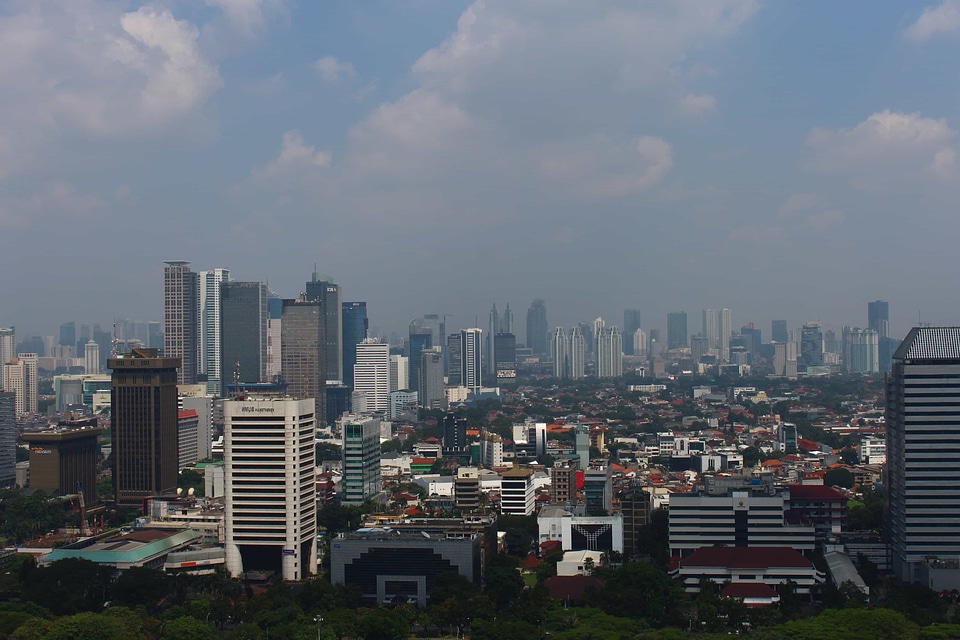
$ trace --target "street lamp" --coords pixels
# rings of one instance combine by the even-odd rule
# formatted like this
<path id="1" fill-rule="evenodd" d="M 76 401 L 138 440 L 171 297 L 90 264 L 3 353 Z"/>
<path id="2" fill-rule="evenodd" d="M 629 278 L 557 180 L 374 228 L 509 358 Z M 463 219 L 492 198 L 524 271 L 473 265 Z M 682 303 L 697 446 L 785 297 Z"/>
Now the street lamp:
<path id="1" fill-rule="evenodd" d="M 317 624 L 317 636 L 318 640 L 322 640 L 321 635 L 321 625 L 323 621 L 323 617 L 319 615 L 317 615 L 314 619 L 314 620 Z"/>

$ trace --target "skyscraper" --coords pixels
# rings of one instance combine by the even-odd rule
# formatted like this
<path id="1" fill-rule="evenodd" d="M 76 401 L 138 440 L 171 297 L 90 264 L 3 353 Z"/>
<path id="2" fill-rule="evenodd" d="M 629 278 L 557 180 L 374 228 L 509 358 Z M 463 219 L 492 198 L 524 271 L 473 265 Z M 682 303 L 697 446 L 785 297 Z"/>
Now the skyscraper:
<path id="1" fill-rule="evenodd" d="M 461 367 L 460 386 L 466 387 L 477 394 L 482 386 L 482 330 L 478 328 L 462 329 L 460 336 L 461 356 Z"/>
<path id="2" fill-rule="evenodd" d="M 409 382 L 409 366 L 407 357 L 399 355 L 389 355 L 389 386 L 390 392 L 401 390 L 407 390 L 411 388 Z"/>
<path id="3" fill-rule="evenodd" d="M 312 280 L 306 283 L 306 300 L 317 300 L 321 302 L 324 324 L 326 371 L 326 380 L 331 381 L 343 381 L 342 346 L 342 328 L 341 323 L 342 303 L 340 286 L 332 282 L 331 277 L 314 272 Z"/>
<path id="4" fill-rule="evenodd" d="M 458 385 L 460 381 L 462 372 L 462 354 L 461 337 L 459 333 L 448 335 L 446 341 L 446 354 L 447 376 L 449 384 L 454 385 Z"/>
<path id="5" fill-rule="evenodd" d="M 624 309 L 624 315 L 623 330 L 622 335 L 628 338 L 625 342 L 624 347 L 624 351 L 625 355 L 637 355 L 634 349 L 632 338 L 637 329 L 641 327 L 640 311 L 636 309 Z"/>
<path id="6" fill-rule="evenodd" d="M 511 333 L 498 333 L 494 338 L 494 356 L 496 366 L 494 380 L 508 379 L 514 379 L 516 376 L 516 337 Z"/>
<path id="7" fill-rule="evenodd" d="M 729 361 L 730 355 L 730 340 L 732 333 L 732 315 L 730 309 L 724 307 L 720 312 L 719 340 L 720 358 L 724 361 Z"/>
<path id="8" fill-rule="evenodd" d="M 108 367 L 112 369 L 111 386 L 113 477 L 116 501 L 119 506 L 140 507 L 144 498 L 174 494 L 177 486 L 178 446 L 177 421 L 178 417 L 177 370 L 180 364 L 179 358 L 158 357 L 156 349 L 135 349 L 129 355 L 108 359 Z"/>
<path id="9" fill-rule="evenodd" d="M 285 580 L 297 581 L 315 573 L 317 563 L 315 478 L 315 403 L 310 399 L 295 400 L 278 396 L 263 395 L 224 401 L 225 541 L 225 564 L 232 577 L 251 571 L 274 571 Z"/>
<path id="10" fill-rule="evenodd" d="M 225 398 L 228 394 L 228 386 L 233 383 L 239 365 L 239 381 L 245 383 L 266 382 L 267 338 L 267 286 L 258 282 L 224 281 L 219 286 L 221 295 L 220 308 L 221 363 L 219 369 L 223 373 L 221 394 Z"/>
<path id="11" fill-rule="evenodd" d="M 221 393 L 225 387 L 221 384 L 223 379 L 221 351 L 221 284 L 230 280 L 229 269 L 217 268 L 199 272 L 200 333 L 200 372 L 207 375 L 207 390 L 209 394 Z M 233 370 L 231 366 L 226 377 L 231 379 Z"/>
<path id="12" fill-rule="evenodd" d="M 809 322 L 803 325 L 801 332 L 801 342 L 799 363 L 805 367 L 818 366 L 823 365 L 823 337 L 820 322 Z"/>
<path id="13" fill-rule="evenodd" d="M 11 358 L 15 357 L 16 353 L 16 339 L 14 326 L 7 328 L 0 328 L 0 367 L 9 362 Z M 5 390 L 4 383 L 0 375 L 0 390 Z"/>
<path id="14" fill-rule="evenodd" d="M 585 376 L 586 358 L 587 349 L 585 340 L 580 328 L 575 326 L 571 330 L 569 336 L 569 348 L 568 352 L 569 364 L 569 377 L 572 379 L 581 379 Z"/>
<path id="15" fill-rule="evenodd" d="M 418 402 L 425 408 L 438 408 L 443 404 L 445 397 L 443 374 L 443 356 L 441 348 L 439 346 L 421 350 L 420 355 L 420 364 L 418 368 Z"/>
<path id="16" fill-rule="evenodd" d="M 868 303 L 868 328 L 877 332 L 879 338 L 889 337 L 889 303 L 886 301 L 879 300 Z"/>
<path id="17" fill-rule="evenodd" d="M 550 353 L 553 358 L 554 368 L 553 373 L 554 377 L 561 378 L 566 378 L 570 376 L 569 357 L 569 343 L 563 327 L 557 327 L 551 332 L 550 341 Z"/>
<path id="18" fill-rule="evenodd" d="M 509 303 L 507 303 L 503 314 L 501 317 L 500 322 L 499 332 L 506 334 L 514 334 L 514 320 L 513 313 L 510 307 Z"/>
<path id="19" fill-rule="evenodd" d="M 490 379 L 495 379 L 496 375 L 496 364 L 494 338 L 499 331 L 500 319 L 495 303 L 494 302 L 489 315 L 489 327 L 486 342 L 485 370 Z"/>
<path id="20" fill-rule="evenodd" d="M 688 347 L 687 312 L 670 312 L 667 317 L 667 345 L 670 350 Z"/>
<path id="21" fill-rule="evenodd" d="M 941 560 L 955 563 L 960 553 L 960 484 L 960 380 L 960 327 L 921 327 L 912 329 L 893 355 L 893 366 L 886 383 L 887 481 L 885 488 L 888 496 L 888 519 L 893 571 L 904 582 L 929 584 L 926 576 Z M 958 586 L 957 570 L 953 568 L 952 583 L 954 589 Z M 941 572 L 950 573 L 946 564 Z"/>
<path id="22" fill-rule="evenodd" d="M 703 327 L 702 336 L 706 338 L 708 350 L 719 349 L 719 323 L 716 311 L 713 309 L 707 309 L 703 311 Z"/>
<path id="23" fill-rule="evenodd" d="M 17 417 L 38 412 L 38 356 L 34 353 L 21 353 L 11 359 L 3 365 L 4 377 L 4 390 L 15 393 L 16 400 L 15 404 Z"/>
<path id="24" fill-rule="evenodd" d="M 365 393 L 367 400 L 367 408 L 369 412 L 378 413 L 386 413 L 389 407 L 390 379 L 390 364 L 389 345 L 374 338 L 368 338 L 356 346 L 356 362 L 354 372 L 354 391 Z"/>
<path id="25" fill-rule="evenodd" d="M 199 274 L 190 270 L 188 261 L 167 261 L 164 270 L 164 339 L 163 358 L 180 358 L 181 365 L 177 372 L 179 384 L 196 384 L 199 366 L 199 343 L 200 339 L 199 322 L 200 318 L 199 295 Z"/>
<path id="26" fill-rule="evenodd" d="M 61 324 L 59 330 L 59 345 L 64 346 L 75 347 L 77 343 L 76 321 L 71 321 L 66 323 Z"/>
<path id="27" fill-rule="evenodd" d="M 346 386 L 352 387 L 354 378 L 354 368 L 356 360 L 356 345 L 361 343 L 367 337 L 369 325 L 367 314 L 366 302 L 342 302 L 342 333 L 343 339 L 342 354 L 344 382 Z M 415 369 L 415 365 L 411 364 L 411 369 Z"/>
<path id="28" fill-rule="evenodd" d="M 848 372 L 855 373 L 876 373 L 880 372 L 879 359 L 879 342 L 876 330 L 844 326 L 842 331 L 843 365 Z"/>
<path id="29" fill-rule="evenodd" d="M 597 376 L 603 378 L 621 377 L 623 373 L 622 337 L 618 326 L 612 326 L 601 329 L 598 336 L 596 351 Z"/>
<path id="30" fill-rule="evenodd" d="M 317 424 L 321 426 L 326 420 L 326 365 L 324 332 L 324 322 L 321 303 L 315 300 L 311 301 L 300 299 L 286 299 L 282 301 L 281 322 L 281 376 L 288 385 L 288 394 L 295 399 L 314 399 L 316 403 Z"/>
<path id="31" fill-rule="evenodd" d="M 89 340 L 85 346 L 84 353 L 84 373 L 88 375 L 96 375 L 100 373 L 100 345 L 92 340 Z"/>
<path id="32" fill-rule="evenodd" d="M 16 452 L 18 432 L 16 417 L 16 394 L 12 392 L 6 392 L 0 391 L 0 488 L 14 487 L 16 472 Z"/>
<path id="33" fill-rule="evenodd" d="M 420 361 L 419 354 L 423 351 L 435 346 L 433 332 L 431 328 L 421 324 L 421 319 L 416 319 L 409 325 L 408 352 L 410 371 L 410 380 L 419 380 L 419 371 Z M 442 345 L 436 344 L 437 347 Z"/>
<path id="34" fill-rule="evenodd" d="M 638 328 L 632 335 L 633 351 L 633 355 L 640 357 L 647 357 L 648 353 L 648 338 L 646 333 L 642 328 Z"/>
<path id="35" fill-rule="evenodd" d="M 773 320 L 771 324 L 772 331 L 771 332 L 771 341 L 779 343 L 784 343 L 789 342 L 789 334 L 786 320 Z"/>
<path id="36" fill-rule="evenodd" d="M 546 310 L 544 300 L 538 298 L 533 301 L 527 313 L 526 346 L 531 349 L 535 355 L 545 355 L 547 352 L 547 337 L 548 327 Z"/>
<path id="37" fill-rule="evenodd" d="M 592 342 L 595 358 L 599 352 L 597 351 L 599 336 L 605 327 L 605 321 L 600 317 L 596 317 L 592 323 Z"/>
<path id="38" fill-rule="evenodd" d="M 345 422 L 343 428 L 342 471 L 342 504 L 359 504 L 381 492 L 380 461 L 380 422 L 378 418 L 351 416 Z M 358 370 L 361 361 L 358 357 Z M 362 343 L 358 348 L 368 343 Z"/>

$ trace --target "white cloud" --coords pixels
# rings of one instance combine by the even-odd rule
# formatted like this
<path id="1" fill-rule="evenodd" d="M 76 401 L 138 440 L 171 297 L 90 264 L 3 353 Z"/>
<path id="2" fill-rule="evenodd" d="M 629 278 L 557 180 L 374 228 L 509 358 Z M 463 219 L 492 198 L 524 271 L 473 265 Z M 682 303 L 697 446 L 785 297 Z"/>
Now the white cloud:
<path id="1" fill-rule="evenodd" d="M 678 105 L 682 112 L 692 115 L 697 115 L 708 112 L 713 112 L 716 108 L 716 100 L 711 94 L 703 94 L 699 95 L 693 94 L 688 94 L 680 99 Z"/>
<path id="2" fill-rule="evenodd" d="M 303 179 L 310 182 L 318 169 L 323 169 L 329 167 L 333 158 L 329 152 L 317 149 L 313 146 L 305 143 L 300 132 L 296 130 L 284 132 L 279 154 L 264 166 L 253 171 L 252 176 L 255 181 L 262 184 L 273 184 L 277 181 L 288 184 L 292 181 Z"/>
<path id="3" fill-rule="evenodd" d="M 813 152 L 808 166 L 815 171 L 848 178 L 858 188 L 884 189 L 908 181 L 954 176 L 955 140 L 957 133 L 942 119 L 923 117 L 918 113 L 906 114 L 886 110 L 871 115 L 853 128 L 836 130 L 816 129 L 807 136 L 807 145 Z"/>
<path id="4" fill-rule="evenodd" d="M 917 43 L 921 43 L 939 35 L 955 33 L 960 29 L 960 3 L 956 0 L 945 0 L 941 4 L 934 6 L 929 6 L 925 8 L 917 20 L 904 31 L 904 36 L 907 40 Z"/>
<path id="5" fill-rule="evenodd" d="M 234 29 L 247 36 L 252 36 L 265 22 L 267 11 L 279 8 L 282 4 L 282 0 L 206 0 L 207 4 L 221 10 L 228 21 Z"/>
<path id="6" fill-rule="evenodd" d="M 333 83 L 337 82 L 345 78 L 351 78 L 355 76 L 355 68 L 348 62 L 344 62 L 332 56 L 326 56 L 316 61 L 313 65 L 316 70 L 324 82 Z"/>

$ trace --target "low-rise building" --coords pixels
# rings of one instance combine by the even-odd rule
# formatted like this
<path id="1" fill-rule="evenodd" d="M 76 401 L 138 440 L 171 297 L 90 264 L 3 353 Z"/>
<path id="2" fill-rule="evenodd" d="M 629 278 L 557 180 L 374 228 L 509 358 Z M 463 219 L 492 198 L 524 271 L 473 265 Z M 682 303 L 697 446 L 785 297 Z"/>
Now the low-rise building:
<path id="1" fill-rule="evenodd" d="M 670 573 L 680 578 L 686 591 L 692 594 L 699 593 L 701 579 L 707 579 L 719 584 L 763 584 L 773 588 L 784 583 L 792 583 L 799 595 L 810 595 L 811 589 L 825 581 L 825 576 L 815 568 L 813 564 L 798 551 L 785 547 L 755 547 L 751 548 L 716 546 L 707 546 L 696 550 L 686 557 L 679 560 L 679 565 Z"/>

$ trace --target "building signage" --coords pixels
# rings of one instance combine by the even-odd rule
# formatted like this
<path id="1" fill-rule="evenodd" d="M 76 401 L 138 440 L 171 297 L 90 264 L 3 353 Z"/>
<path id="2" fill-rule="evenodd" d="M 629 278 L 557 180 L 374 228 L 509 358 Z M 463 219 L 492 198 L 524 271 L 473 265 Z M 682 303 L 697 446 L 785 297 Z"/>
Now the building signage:
<path id="1" fill-rule="evenodd" d="M 296 555 L 296 551 L 295 550 L 287 549 L 283 549 L 282 552 L 283 555 Z"/>

